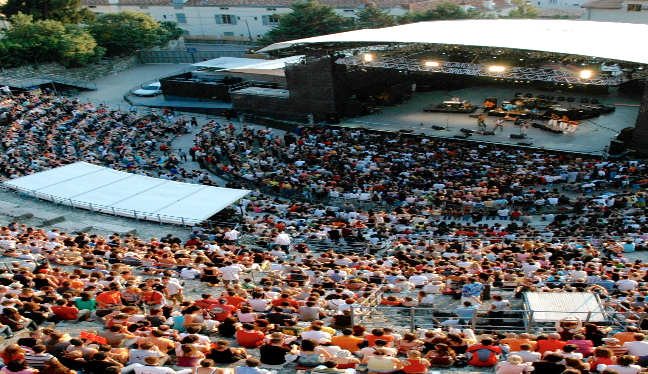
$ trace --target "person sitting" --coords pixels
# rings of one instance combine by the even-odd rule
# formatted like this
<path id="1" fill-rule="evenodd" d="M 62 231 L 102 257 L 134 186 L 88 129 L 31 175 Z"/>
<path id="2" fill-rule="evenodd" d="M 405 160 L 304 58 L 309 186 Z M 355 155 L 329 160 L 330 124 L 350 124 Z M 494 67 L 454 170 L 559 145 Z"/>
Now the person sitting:
<path id="1" fill-rule="evenodd" d="M 214 345 L 210 352 L 207 354 L 207 358 L 211 359 L 218 364 L 228 364 L 233 363 L 240 360 L 248 357 L 247 351 L 243 348 L 233 348 L 229 346 L 229 342 L 225 340 L 218 340 Z"/>
<path id="2" fill-rule="evenodd" d="M 241 329 L 237 330 L 236 335 L 237 342 L 241 347 L 248 348 L 255 348 L 260 346 L 264 344 L 265 334 L 260 331 L 256 331 L 253 324 L 248 323 L 244 323 Z"/>
<path id="3" fill-rule="evenodd" d="M 491 367 L 496 365 L 502 353 L 501 348 L 493 345 L 494 341 L 489 338 L 483 338 L 481 343 L 470 346 L 466 352 L 469 357 L 468 363 L 474 366 L 483 367 Z"/>

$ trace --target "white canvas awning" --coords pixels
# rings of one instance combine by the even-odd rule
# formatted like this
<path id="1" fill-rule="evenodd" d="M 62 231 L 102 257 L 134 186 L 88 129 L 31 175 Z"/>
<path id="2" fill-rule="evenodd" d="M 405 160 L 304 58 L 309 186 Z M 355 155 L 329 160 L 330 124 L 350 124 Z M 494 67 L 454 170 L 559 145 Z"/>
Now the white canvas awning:
<path id="1" fill-rule="evenodd" d="M 4 182 L 4 187 L 38 198 L 74 207 L 139 219 L 175 224 L 196 225 L 248 194 L 251 191 L 216 187 L 178 182 L 128 173 L 83 162 L 72 164 Z"/>
<path id="2" fill-rule="evenodd" d="M 235 69 L 239 70 L 243 69 L 248 70 L 273 70 L 285 68 L 286 63 L 294 62 L 299 60 L 305 56 L 302 55 L 298 56 L 294 56 L 278 59 L 267 60 L 263 59 L 240 58 L 228 57 L 223 57 L 205 61 L 191 65 L 192 66 L 225 70 Z"/>
<path id="3" fill-rule="evenodd" d="M 637 37 L 648 34 L 648 24 L 561 20 L 485 19 L 483 20 L 459 20 L 423 22 L 377 29 L 365 29 L 276 43 L 262 49 L 258 52 L 266 52 L 301 45 L 316 43 L 419 43 L 498 47 L 590 56 L 609 59 L 642 63 L 648 63 L 648 50 L 637 45 Z"/>

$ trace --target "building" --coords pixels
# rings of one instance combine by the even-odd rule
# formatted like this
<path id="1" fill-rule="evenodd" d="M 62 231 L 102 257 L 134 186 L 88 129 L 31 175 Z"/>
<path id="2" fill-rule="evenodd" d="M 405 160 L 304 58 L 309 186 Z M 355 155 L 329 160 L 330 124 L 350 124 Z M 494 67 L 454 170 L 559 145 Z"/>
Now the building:
<path id="1" fill-rule="evenodd" d="M 618 22 L 642 24 L 648 24 L 648 0 L 592 0 L 582 5 L 585 11 L 581 19 L 586 20 L 608 22 Z"/>
<path id="2" fill-rule="evenodd" d="M 291 0 L 83 0 L 83 4 L 98 14 L 119 12 L 128 10 L 148 13 L 159 21 L 175 21 L 186 33 L 185 38 L 194 39 L 214 39 L 248 41 L 254 41 L 279 23 L 278 15 L 289 12 Z M 439 3 L 448 0 L 403 0 L 371 0 L 374 5 L 394 15 L 402 15 L 412 11 L 419 11 L 433 8 Z M 510 0 L 453 0 L 460 4 L 464 10 L 473 9 L 496 15 L 504 15 L 516 7 L 510 4 Z M 333 6 L 339 14 L 348 17 L 354 17 L 356 13 L 363 9 L 370 0 L 321 0 L 321 3 Z"/>

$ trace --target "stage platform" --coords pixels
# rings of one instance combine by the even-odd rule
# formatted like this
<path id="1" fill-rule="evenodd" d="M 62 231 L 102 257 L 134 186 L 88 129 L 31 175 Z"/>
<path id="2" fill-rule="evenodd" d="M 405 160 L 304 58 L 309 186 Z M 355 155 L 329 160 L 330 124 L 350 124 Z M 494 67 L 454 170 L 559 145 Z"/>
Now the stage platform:
<path id="1" fill-rule="evenodd" d="M 486 97 L 496 97 L 500 102 L 512 99 L 516 92 L 571 97 L 575 98 L 574 102 L 560 102 L 565 107 L 578 106 L 582 98 L 597 99 L 602 104 L 608 106 L 620 104 L 613 113 L 582 121 L 575 133 L 554 134 L 535 128 L 528 128 L 526 139 L 511 139 L 510 134 L 520 134 L 520 127 L 514 125 L 512 121 L 506 121 L 502 132 L 498 131 L 494 136 L 474 134 L 465 140 L 472 141 L 512 145 L 523 145 L 551 150 L 565 151 L 592 154 L 601 154 L 610 141 L 624 128 L 634 126 L 639 110 L 640 96 L 625 96 L 612 86 L 608 94 L 597 94 L 574 92 L 561 93 L 536 89 L 521 83 L 518 87 L 480 86 L 451 91 L 416 92 L 408 103 L 391 107 L 381 107 L 383 112 L 341 122 L 340 126 L 353 128 L 361 127 L 374 130 L 398 132 L 402 130 L 410 130 L 415 134 L 423 134 L 436 137 L 452 138 L 463 133 L 459 132 L 463 128 L 477 131 L 477 120 L 469 114 L 457 113 L 433 113 L 423 111 L 432 103 L 441 103 L 449 97 L 458 97 L 462 100 L 467 100 L 476 105 L 481 105 Z M 496 117 L 487 117 L 486 122 L 490 131 Z M 442 127 L 445 130 L 435 130 L 431 126 Z M 483 112 L 480 107 L 472 116 Z"/>

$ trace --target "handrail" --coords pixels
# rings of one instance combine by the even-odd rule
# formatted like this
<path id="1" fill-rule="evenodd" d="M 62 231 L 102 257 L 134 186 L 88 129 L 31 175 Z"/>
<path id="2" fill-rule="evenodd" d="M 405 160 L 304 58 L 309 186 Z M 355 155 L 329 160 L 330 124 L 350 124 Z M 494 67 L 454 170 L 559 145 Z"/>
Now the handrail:
<path id="1" fill-rule="evenodd" d="M 432 329 L 441 326 L 451 326 L 457 328 L 468 328 L 474 330 L 499 330 L 542 333 L 546 327 L 553 328 L 555 321 L 537 321 L 532 317 L 540 313 L 564 314 L 564 317 L 577 316 L 585 323 L 596 320 L 597 324 L 606 324 L 612 326 L 616 326 L 618 330 L 623 330 L 626 324 L 633 324 L 637 321 L 626 319 L 627 313 L 606 310 L 596 311 L 574 311 L 566 312 L 513 309 L 504 310 L 504 316 L 490 317 L 487 310 L 476 309 L 472 316 L 461 318 L 451 314 L 452 310 L 447 308 L 429 307 L 410 307 L 351 305 L 351 314 L 352 324 L 363 323 L 370 323 L 370 319 L 381 314 L 387 318 L 392 326 L 408 327 L 412 333 L 419 329 Z M 646 318 L 646 312 L 633 314 L 641 321 Z"/>

